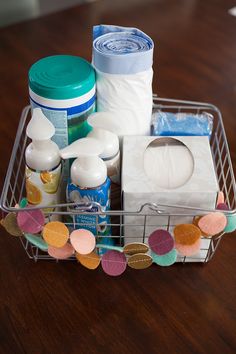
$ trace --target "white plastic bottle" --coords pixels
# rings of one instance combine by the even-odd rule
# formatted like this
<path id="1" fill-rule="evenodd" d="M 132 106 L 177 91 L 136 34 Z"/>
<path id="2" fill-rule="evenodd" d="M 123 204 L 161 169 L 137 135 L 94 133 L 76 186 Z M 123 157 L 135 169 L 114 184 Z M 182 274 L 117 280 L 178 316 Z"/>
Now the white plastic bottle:
<path id="1" fill-rule="evenodd" d="M 107 174 L 114 183 L 120 183 L 120 157 L 119 144 L 119 140 L 117 135 L 107 130 L 99 128 L 93 128 L 93 129 L 88 135 L 88 137 L 91 137 L 96 139 L 100 141 L 104 148 L 102 153 L 99 155 L 103 160 L 105 163 L 107 167 Z"/>
<path id="2" fill-rule="evenodd" d="M 102 236 L 100 242 L 107 244 L 113 244 L 114 242 L 111 236 L 110 218 L 107 214 L 97 216 L 92 213 L 104 211 L 104 213 L 110 209 L 110 187 L 111 183 L 109 177 L 107 177 L 107 168 L 105 162 L 99 157 L 103 150 L 103 147 L 100 142 L 96 139 L 90 137 L 80 139 L 60 151 L 61 156 L 63 159 L 76 158 L 71 167 L 71 182 L 68 183 L 67 188 L 67 202 L 79 204 L 74 207 L 80 209 L 82 205 L 87 205 L 92 203 L 92 207 L 87 210 L 92 214 L 84 214 L 79 212 L 73 216 L 75 224 L 79 226 L 76 228 L 85 228 L 92 232 L 96 237 Z"/>
<path id="3" fill-rule="evenodd" d="M 53 125 L 44 115 L 40 108 L 35 108 L 33 111 L 32 117 L 27 127 L 26 132 L 27 136 L 33 141 L 28 146 L 25 151 L 26 169 L 25 173 L 26 177 L 26 196 L 29 204 L 37 206 L 50 206 L 59 203 L 60 191 L 59 185 L 61 173 L 61 160 L 58 146 L 51 139 L 55 132 L 55 129 Z M 47 212 L 51 210 L 49 209 L 43 210 Z"/>

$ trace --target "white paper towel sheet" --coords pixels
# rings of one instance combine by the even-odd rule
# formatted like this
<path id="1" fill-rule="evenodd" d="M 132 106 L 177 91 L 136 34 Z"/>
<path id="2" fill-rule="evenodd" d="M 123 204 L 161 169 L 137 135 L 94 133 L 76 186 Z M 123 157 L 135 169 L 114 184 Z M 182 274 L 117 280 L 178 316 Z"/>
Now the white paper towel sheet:
<path id="1" fill-rule="evenodd" d="M 128 75 L 106 74 L 96 70 L 97 76 L 97 111 L 100 112 L 117 112 L 113 117 L 120 117 L 120 125 L 117 132 L 117 135 L 150 135 L 150 131 L 152 108 L 152 87 L 153 69 L 148 69 L 150 70 L 138 74 Z M 115 123 L 119 125 L 119 121 Z"/>

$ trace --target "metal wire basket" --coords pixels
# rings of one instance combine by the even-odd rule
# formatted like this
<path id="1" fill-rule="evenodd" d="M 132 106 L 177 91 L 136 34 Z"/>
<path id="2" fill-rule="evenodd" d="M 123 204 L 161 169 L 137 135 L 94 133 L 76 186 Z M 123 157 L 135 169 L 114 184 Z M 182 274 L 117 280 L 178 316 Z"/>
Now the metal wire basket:
<path id="1" fill-rule="evenodd" d="M 213 125 L 213 131 L 211 136 L 210 143 L 216 174 L 220 188 L 223 192 L 230 211 L 225 213 L 232 215 L 236 213 L 236 195 L 235 180 L 228 145 L 224 128 L 221 114 L 218 108 L 212 104 L 197 102 L 178 100 L 160 98 L 153 96 L 153 111 L 166 111 L 175 113 L 179 112 L 198 113 L 206 112 L 210 113 L 214 116 Z M 139 242 L 145 242 L 149 234 L 147 230 L 147 221 L 149 216 L 156 215 L 156 220 L 161 216 L 166 216 L 167 222 L 160 226 L 160 222 L 152 225 L 153 228 L 161 228 L 170 231 L 176 223 L 172 222 L 177 218 L 189 217 L 193 221 L 195 216 L 206 214 L 214 210 L 179 206 L 181 205 L 163 205 L 152 203 L 144 202 L 140 209 L 130 212 L 123 210 L 120 205 L 120 189 L 116 186 L 112 186 L 112 206 L 111 210 L 105 212 L 97 204 L 98 212 L 94 213 L 96 224 L 96 231 L 100 226 L 98 221 L 100 216 L 110 215 L 110 223 L 105 226 L 112 228 L 112 236 L 116 241 L 117 245 L 122 246 L 125 242 L 132 242 L 132 236 L 125 240 L 124 230 L 126 226 L 126 216 L 134 216 L 141 221 L 134 226 L 142 228 L 142 236 Z M 26 133 L 26 127 L 30 117 L 30 106 L 26 106 L 22 113 L 5 180 L 1 198 L 1 209 L 5 212 L 17 212 L 25 210 L 16 206 L 25 195 L 25 165 L 24 154 L 26 146 L 29 142 Z M 56 219 L 60 219 L 71 228 L 76 229 L 83 226 L 76 222 L 75 216 L 79 214 L 91 215 L 91 208 L 97 203 L 83 204 L 79 205 L 74 203 L 68 204 L 64 202 L 53 206 L 53 212 L 47 215 L 48 220 Z M 187 262 L 208 262 L 213 256 L 221 240 L 224 233 L 222 233 L 213 238 L 208 238 L 202 237 L 201 248 L 199 254 L 189 257 L 178 256 L 177 261 L 184 263 Z M 23 237 L 19 238 L 28 256 L 36 261 L 46 259 L 55 261 L 55 259 L 46 254 L 30 243 Z M 64 186 L 69 177 L 64 174 L 63 179 L 61 182 Z M 69 214 L 73 220 L 69 222 L 65 221 Z M 26 209 L 38 209 L 37 205 Z M 61 200 L 66 201 L 63 195 Z M 71 261 L 76 257 L 70 257 Z M 86 226 L 90 226 L 89 222 Z"/>

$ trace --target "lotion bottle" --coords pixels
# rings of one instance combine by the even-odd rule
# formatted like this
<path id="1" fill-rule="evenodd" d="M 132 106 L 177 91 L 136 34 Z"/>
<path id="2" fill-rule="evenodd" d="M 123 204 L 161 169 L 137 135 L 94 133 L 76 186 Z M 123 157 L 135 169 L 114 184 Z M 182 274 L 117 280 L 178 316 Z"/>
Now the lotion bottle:
<path id="1" fill-rule="evenodd" d="M 105 163 L 107 167 L 107 174 L 111 180 L 115 183 L 120 184 L 120 157 L 119 144 L 119 140 L 117 135 L 105 129 L 99 128 L 93 128 L 93 130 L 88 134 L 88 138 L 89 137 L 95 138 L 100 141 L 103 146 L 103 150 L 101 154 L 99 155 L 103 160 Z"/>
<path id="2" fill-rule="evenodd" d="M 25 153 L 26 168 L 25 172 L 26 182 L 26 195 L 29 205 L 40 206 L 49 206 L 58 204 L 60 196 L 60 190 L 59 185 L 61 174 L 61 160 L 58 146 L 51 139 L 55 132 L 55 129 L 53 125 L 46 117 L 40 108 L 35 108 L 33 111 L 32 117 L 27 127 L 26 132 L 27 136 L 33 141 L 27 146 Z M 43 210 L 46 212 L 50 212 L 53 208 L 48 208 Z"/>
<path id="3" fill-rule="evenodd" d="M 97 139 L 88 137 L 80 139 L 60 151 L 60 155 L 64 159 L 76 158 L 71 167 L 70 181 L 67 186 L 66 194 L 68 203 L 76 203 L 75 209 L 81 210 L 81 206 L 87 207 L 91 215 L 79 212 L 72 217 L 76 228 L 84 228 L 92 232 L 96 235 L 100 242 L 107 244 L 113 244 L 113 240 L 111 234 L 110 217 L 106 214 L 98 216 L 98 219 L 93 213 L 101 211 L 107 212 L 110 208 L 110 179 L 107 175 L 107 168 L 105 162 L 98 156 L 103 152 L 103 147 Z M 89 203 L 92 207 L 88 208 Z"/>

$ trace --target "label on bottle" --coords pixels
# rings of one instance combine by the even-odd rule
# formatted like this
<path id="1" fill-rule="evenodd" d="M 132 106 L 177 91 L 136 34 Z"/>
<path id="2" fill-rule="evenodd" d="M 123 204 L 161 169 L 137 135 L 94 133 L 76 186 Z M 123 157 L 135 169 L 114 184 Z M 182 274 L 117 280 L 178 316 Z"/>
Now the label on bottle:
<path id="1" fill-rule="evenodd" d="M 77 186 L 70 182 L 67 187 L 67 202 L 72 203 L 76 203 L 79 205 L 73 207 L 79 212 L 72 217 L 73 223 L 71 226 L 76 229 L 83 228 L 88 230 L 92 232 L 96 237 L 99 243 L 110 244 L 114 244 L 114 240 L 111 236 L 110 216 L 105 214 L 106 211 L 110 210 L 110 187 L 111 183 L 108 177 L 104 184 L 96 188 L 92 189 L 83 189 Z M 90 214 L 85 214 L 80 211 L 82 205 L 91 203 L 93 202 L 98 203 L 100 207 L 95 205 L 91 208 L 87 210 Z M 104 214 L 97 215 L 94 213 L 101 212 L 103 210 Z"/>
<path id="2" fill-rule="evenodd" d="M 26 178 L 26 196 L 29 204 L 35 206 L 49 206 L 53 205 L 58 204 L 59 200 L 59 195 L 60 193 L 59 188 L 61 173 L 61 162 L 58 166 L 51 170 L 42 171 L 34 170 L 26 166 L 25 174 Z M 53 211 L 53 208 L 42 209 L 46 213 Z"/>

